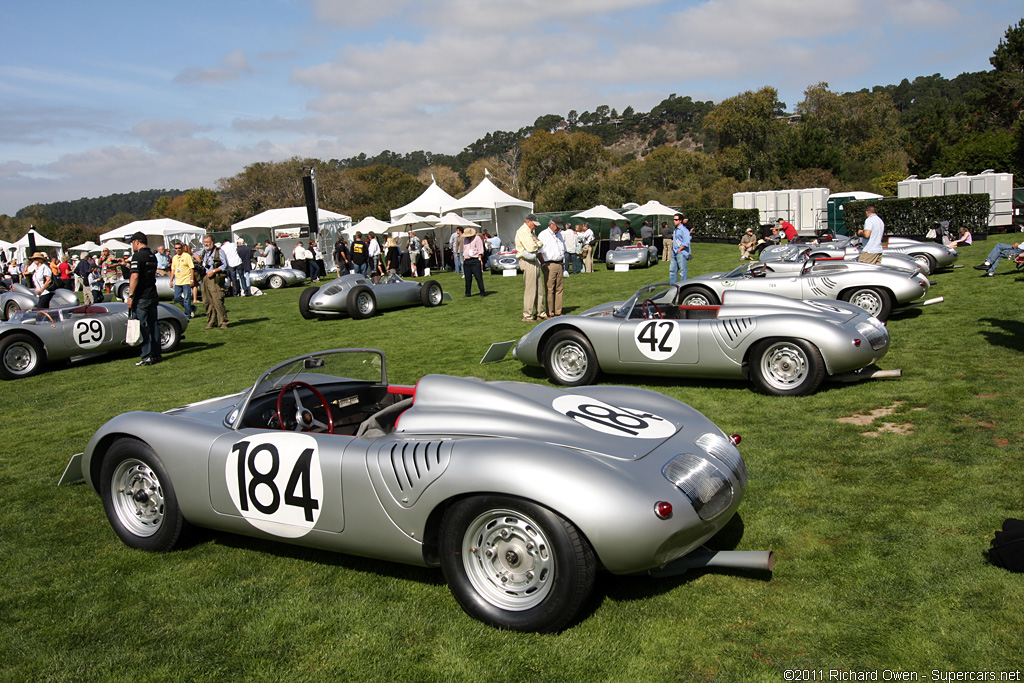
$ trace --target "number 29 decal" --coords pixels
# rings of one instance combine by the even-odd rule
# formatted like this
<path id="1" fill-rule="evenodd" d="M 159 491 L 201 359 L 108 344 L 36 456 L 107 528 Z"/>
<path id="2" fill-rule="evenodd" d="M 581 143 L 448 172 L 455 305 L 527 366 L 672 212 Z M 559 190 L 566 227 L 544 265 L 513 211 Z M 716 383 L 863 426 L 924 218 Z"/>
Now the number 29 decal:
<path id="1" fill-rule="evenodd" d="M 72 331 L 73 342 L 79 347 L 85 349 L 91 349 L 100 345 L 105 337 L 105 327 L 102 321 L 96 318 L 76 320 L 73 326 Z"/>
<path id="2" fill-rule="evenodd" d="M 634 339 L 637 347 L 644 356 L 652 360 L 667 360 L 679 350 L 681 336 L 678 325 L 670 320 L 650 320 L 638 326 L 634 331 Z"/>
<path id="3" fill-rule="evenodd" d="M 323 480 L 316 440 L 308 435 L 278 432 L 270 435 L 257 436 L 239 441 L 232 445 L 225 467 L 225 478 L 230 496 L 236 508 L 246 520 L 262 531 L 286 538 L 299 538 L 313 529 L 321 512 L 323 500 Z"/>
<path id="4" fill-rule="evenodd" d="M 602 433 L 635 438 L 663 439 L 675 433 L 676 429 L 672 422 L 649 412 L 617 407 L 587 396 L 568 394 L 557 397 L 552 403 L 552 407 L 559 412 L 589 428 Z"/>

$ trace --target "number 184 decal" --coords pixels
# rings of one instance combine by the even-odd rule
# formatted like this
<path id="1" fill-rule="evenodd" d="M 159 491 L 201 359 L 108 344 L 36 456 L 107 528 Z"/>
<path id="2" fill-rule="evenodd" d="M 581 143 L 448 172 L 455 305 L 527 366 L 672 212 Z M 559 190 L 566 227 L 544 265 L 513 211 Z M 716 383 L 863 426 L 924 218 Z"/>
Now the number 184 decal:
<path id="1" fill-rule="evenodd" d="M 281 537 L 299 538 L 313 529 L 322 509 L 323 495 L 323 481 L 317 441 L 308 435 L 294 433 L 278 432 L 270 435 L 258 436 L 236 442 L 231 448 L 225 467 L 225 478 L 232 501 L 243 517 L 258 529 Z"/>
<path id="2" fill-rule="evenodd" d="M 557 397 L 551 405 L 554 409 L 581 424 L 599 432 L 620 436 L 638 438 L 663 439 L 675 433 L 676 429 L 672 422 L 649 412 L 617 407 L 589 397 L 569 394 Z"/>

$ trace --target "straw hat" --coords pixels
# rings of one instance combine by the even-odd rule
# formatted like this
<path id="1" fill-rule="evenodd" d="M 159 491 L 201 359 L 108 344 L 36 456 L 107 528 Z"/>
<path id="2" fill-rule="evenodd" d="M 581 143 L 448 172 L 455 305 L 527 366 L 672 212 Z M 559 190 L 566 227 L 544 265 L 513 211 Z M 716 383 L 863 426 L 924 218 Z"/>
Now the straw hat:
<path id="1" fill-rule="evenodd" d="M 39 260 L 48 261 L 49 257 L 45 253 L 41 252 L 35 252 L 30 259 L 34 260 L 38 259 Z"/>
<path id="2" fill-rule="evenodd" d="M 463 232 L 464 238 L 471 238 L 477 235 L 477 231 L 472 227 L 467 227 Z"/>

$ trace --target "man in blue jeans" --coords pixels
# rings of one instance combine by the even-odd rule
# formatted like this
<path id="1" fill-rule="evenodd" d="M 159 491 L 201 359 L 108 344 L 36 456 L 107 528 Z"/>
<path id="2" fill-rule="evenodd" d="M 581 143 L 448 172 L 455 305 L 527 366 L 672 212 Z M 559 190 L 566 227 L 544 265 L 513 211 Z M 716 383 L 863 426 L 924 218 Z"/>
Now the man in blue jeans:
<path id="1" fill-rule="evenodd" d="M 985 263 L 981 265 L 973 266 L 977 270 L 983 270 L 988 271 L 982 276 L 989 277 L 994 276 L 999 262 L 1001 258 L 1014 259 L 1024 252 L 1024 243 L 1019 242 L 1014 244 L 998 243 L 995 246 L 986 258 Z"/>
<path id="2" fill-rule="evenodd" d="M 691 235 L 686 223 L 686 219 L 678 213 L 673 216 L 674 226 L 671 257 L 670 262 L 670 274 L 669 283 L 674 284 L 688 279 L 688 261 L 691 257 Z"/>

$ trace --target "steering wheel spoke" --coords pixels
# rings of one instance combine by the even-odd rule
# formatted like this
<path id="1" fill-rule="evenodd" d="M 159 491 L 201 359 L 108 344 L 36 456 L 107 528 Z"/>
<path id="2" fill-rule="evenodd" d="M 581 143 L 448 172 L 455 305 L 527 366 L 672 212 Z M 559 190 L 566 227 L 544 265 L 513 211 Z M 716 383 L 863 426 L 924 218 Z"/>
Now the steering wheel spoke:
<path id="1" fill-rule="evenodd" d="M 314 386 L 302 381 L 293 381 L 282 388 L 278 395 L 276 406 L 276 416 L 281 429 L 288 430 L 288 426 L 283 418 L 282 404 L 290 389 L 295 404 L 294 431 L 298 432 L 311 431 L 313 427 L 317 427 L 329 434 L 334 434 L 333 417 L 328 402 Z M 307 389 L 319 402 L 327 418 L 327 422 L 325 423 L 315 418 L 312 411 L 303 405 L 299 391 L 301 389 Z"/>

